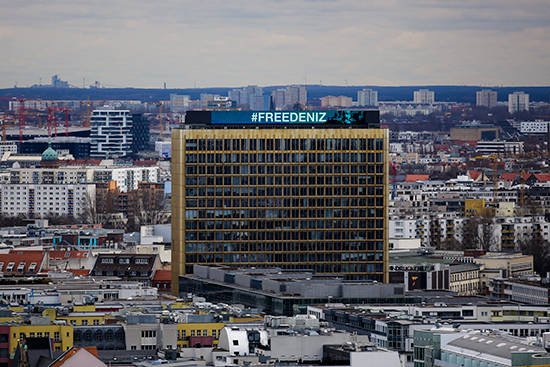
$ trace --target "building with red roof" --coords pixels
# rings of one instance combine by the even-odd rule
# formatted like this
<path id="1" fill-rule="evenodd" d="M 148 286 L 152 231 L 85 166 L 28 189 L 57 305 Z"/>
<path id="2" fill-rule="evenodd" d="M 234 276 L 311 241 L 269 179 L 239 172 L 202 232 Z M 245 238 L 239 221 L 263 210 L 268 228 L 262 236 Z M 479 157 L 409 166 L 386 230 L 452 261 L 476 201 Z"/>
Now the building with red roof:
<path id="1" fill-rule="evenodd" d="M 157 270 L 155 273 L 153 280 L 153 286 L 157 288 L 159 293 L 159 294 L 164 293 L 171 293 L 171 270 Z"/>
<path id="2" fill-rule="evenodd" d="M 419 175 L 407 174 L 404 182 L 412 182 L 421 181 L 425 181 L 429 180 L 429 175 Z"/>
<path id="3" fill-rule="evenodd" d="M 12 251 L 11 253 L 5 254 L 0 254 L 0 272 L 4 274 L 4 276 L 9 275 L 35 275 L 48 267 L 48 255 L 42 252 L 26 251 Z"/>

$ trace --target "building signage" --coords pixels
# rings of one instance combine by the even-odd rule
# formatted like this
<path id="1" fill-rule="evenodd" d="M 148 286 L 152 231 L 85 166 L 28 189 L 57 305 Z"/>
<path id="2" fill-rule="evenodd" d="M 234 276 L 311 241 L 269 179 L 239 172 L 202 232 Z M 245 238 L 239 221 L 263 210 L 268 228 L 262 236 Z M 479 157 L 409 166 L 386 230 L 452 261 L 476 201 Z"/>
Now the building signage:
<path id="1" fill-rule="evenodd" d="M 366 125 L 374 123 L 379 123 L 379 111 L 375 110 L 358 110 L 354 111 L 187 111 L 185 124 L 201 124 L 234 125 L 238 124 L 245 125 L 282 125 L 286 124 L 293 125 L 309 125 L 313 124 L 340 125 Z"/>

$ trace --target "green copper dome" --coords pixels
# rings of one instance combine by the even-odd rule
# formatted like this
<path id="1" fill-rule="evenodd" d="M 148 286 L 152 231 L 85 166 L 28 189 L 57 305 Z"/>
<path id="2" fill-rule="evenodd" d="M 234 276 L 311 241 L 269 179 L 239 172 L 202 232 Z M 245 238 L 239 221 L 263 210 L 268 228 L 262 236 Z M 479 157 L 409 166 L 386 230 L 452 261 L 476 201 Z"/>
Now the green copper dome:
<path id="1" fill-rule="evenodd" d="M 47 161 L 57 161 L 58 159 L 58 155 L 55 150 L 52 149 L 51 146 L 47 146 L 49 147 L 43 152 L 42 156 L 42 160 Z"/>

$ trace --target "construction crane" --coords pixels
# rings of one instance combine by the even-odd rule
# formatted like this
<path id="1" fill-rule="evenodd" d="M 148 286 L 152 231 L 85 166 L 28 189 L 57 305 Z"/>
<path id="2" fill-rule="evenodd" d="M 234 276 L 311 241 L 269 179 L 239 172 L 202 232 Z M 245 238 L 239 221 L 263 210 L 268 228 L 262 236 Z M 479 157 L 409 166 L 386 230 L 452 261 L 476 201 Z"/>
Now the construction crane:
<path id="1" fill-rule="evenodd" d="M 493 196 L 492 201 L 495 206 L 497 204 L 498 194 L 498 162 L 500 161 L 497 154 L 491 154 L 488 156 L 482 156 L 474 157 L 475 160 L 482 159 L 486 159 L 490 160 L 492 171 L 493 192 Z"/>
<path id="2" fill-rule="evenodd" d="M 13 118 L 5 117 L 3 114 L 1 117 L 0 115 L 2 134 L 2 142 L 6 142 L 7 141 L 6 132 L 6 128 L 8 127 L 12 127 L 17 126 L 13 123 L 16 123 L 18 120 L 12 117 Z M 9 124 L 10 121 L 13 124 Z"/>
<path id="3" fill-rule="evenodd" d="M 395 199 L 396 195 L 396 189 L 397 185 L 396 180 L 397 168 L 399 168 L 399 166 L 393 161 L 389 161 L 390 169 L 393 185 L 392 195 L 392 199 Z"/>
<path id="4" fill-rule="evenodd" d="M 85 122 L 84 127 L 88 127 L 87 128 L 91 127 L 91 115 L 92 111 L 91 106 L 92 108 L 94 104 L 103 105 L 107 102 L 105 101 L 90 101 L 90 100 L 89 96 L 86 102 L 80 102 L 81 106 L 85 104 L 87 109 Z"/>

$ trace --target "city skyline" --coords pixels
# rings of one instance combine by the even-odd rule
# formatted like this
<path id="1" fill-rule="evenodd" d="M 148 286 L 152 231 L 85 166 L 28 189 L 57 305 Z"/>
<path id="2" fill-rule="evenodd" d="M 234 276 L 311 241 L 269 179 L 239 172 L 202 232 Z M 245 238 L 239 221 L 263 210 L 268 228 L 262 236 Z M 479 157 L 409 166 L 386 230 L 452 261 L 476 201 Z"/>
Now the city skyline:
<path id="1" fill-rule="evenodd" d="M 55 2 L 7 3 L 0 5 L 0 45 L 3 51 L 3 60 L 0 72 L 0 88 L 50 83 L 51 75 L 59 74 L 61 79 L 79 87 L 92 85 L 97 81 L 108 87 L 133 87 L 180 88 L 248 85 L 316 84 L 333 85 L 547 85 L 550 73 L 545 66 L 550 53 L 546 36 L 550 30 L 545 16 L 550 10 L 550 4 L 542 0 L 532 0 L 527 2 L 493 1 L 481 3 L 474 1 L 446 2 L 435 0 L 411 3 L 401 0 L 376 4 L 353 1 L 267 1 L 234 3 L 217 1 L 198 3 L 97 2 L 82 4 Z"/>

